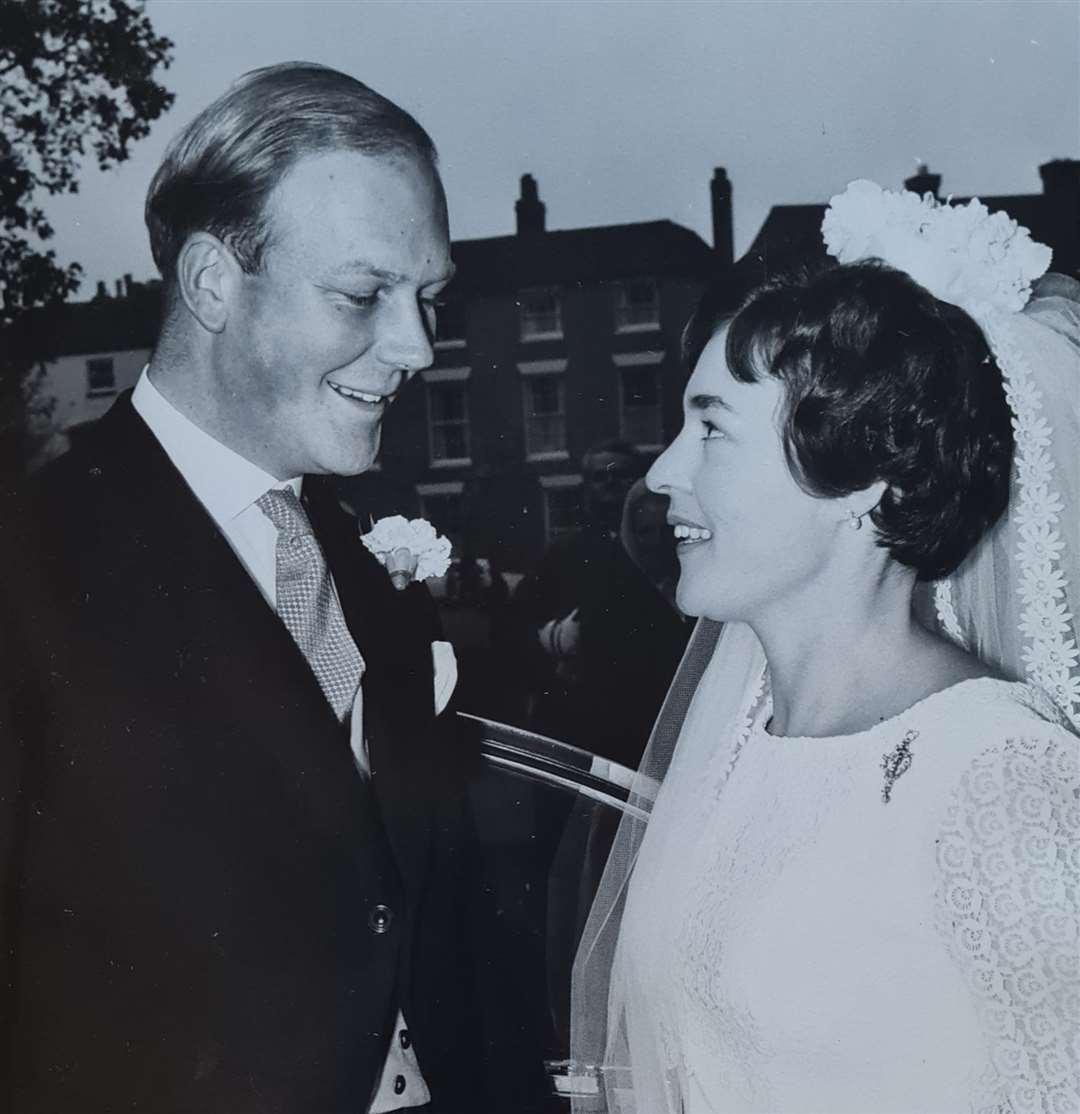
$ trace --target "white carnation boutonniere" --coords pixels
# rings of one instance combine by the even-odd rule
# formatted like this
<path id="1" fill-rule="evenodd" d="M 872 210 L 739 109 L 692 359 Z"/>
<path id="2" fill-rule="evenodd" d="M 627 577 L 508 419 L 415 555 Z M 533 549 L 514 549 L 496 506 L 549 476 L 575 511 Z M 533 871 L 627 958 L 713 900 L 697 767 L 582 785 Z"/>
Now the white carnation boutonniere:
<path id="1" fill-rule="evenodd" d="M 421 518 L 409 520 L 400 515 L 392 515 L 374 522 L 370 530 L 360 536 L 363 544 L 387 570 L 396 590 L 402 590 L 413 580 L 419 581 L 444 575 L 450 566 L 452 544 L 445 536 L 439 535 L 429 521 Z"/>

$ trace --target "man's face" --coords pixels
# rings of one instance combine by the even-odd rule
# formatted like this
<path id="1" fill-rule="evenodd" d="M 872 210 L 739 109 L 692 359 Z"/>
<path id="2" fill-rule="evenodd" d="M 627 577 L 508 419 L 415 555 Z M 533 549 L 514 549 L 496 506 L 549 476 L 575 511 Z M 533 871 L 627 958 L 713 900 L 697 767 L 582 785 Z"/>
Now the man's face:
<path id="1" fill-rule="evenodd" d="M 637 475 L 634 459 L 617 452 L 600 451 L 590 453 L 585 459 L 583 468 L 588 510 L 591 520 L 598 525 L 613 529 L 618 529 L 626 496 Z"/>
<path id="2" fill-rule="evenodd" d="M 436 175 L 417 160 L 401 156 L 372 157 L 348 150 L 303 158 L 280 182 L 267 201 L 270 236 L 260 272 L 242 276 L 228 307 L 221 359 L 215 366 L 213 406 L 224 442 L 279 479 L 308 473 L 357 474 L 370 467 L 378 453 L 381 423 L 387 407 L 407 380 L 431 362 L 435 300 L 452 275 L 445 201 Z"/>
<path id="3" fill-rule="evenodd" d="M 672 532 L 667 522 L 668 498 L 647 492 L 630 512 L 630 534 L 633 547 L 633 555 L 644 571 L 656 582 L 677 575 L 679 569 Z"/>

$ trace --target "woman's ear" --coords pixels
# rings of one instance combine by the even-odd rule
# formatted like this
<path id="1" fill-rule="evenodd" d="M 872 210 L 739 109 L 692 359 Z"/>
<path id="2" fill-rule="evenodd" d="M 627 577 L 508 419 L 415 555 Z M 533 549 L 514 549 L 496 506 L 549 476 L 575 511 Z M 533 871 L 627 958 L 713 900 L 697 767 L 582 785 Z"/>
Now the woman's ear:
<path id="1" fill-rule="evenodd" d="M 231 297 L 238 283 L 239 267 L 233 255 L 219 239 L 211 234 L 199 231 L 189 236 L 182 247 L 177 260 L 176 270 L 178 291 L 190 313 L 208 332 L 221 333 L 226 325 Z"/>
<path id="2" fill-rule="evenodd" d="M 879 504 L 885 492 L 890 489 L 890 484 L 885 481 L 877 481 L 865 487 L 841 498 L 840 502 L 844 512 L 845 519 L 857 529 L 868 519 L 870 514 Z"/>

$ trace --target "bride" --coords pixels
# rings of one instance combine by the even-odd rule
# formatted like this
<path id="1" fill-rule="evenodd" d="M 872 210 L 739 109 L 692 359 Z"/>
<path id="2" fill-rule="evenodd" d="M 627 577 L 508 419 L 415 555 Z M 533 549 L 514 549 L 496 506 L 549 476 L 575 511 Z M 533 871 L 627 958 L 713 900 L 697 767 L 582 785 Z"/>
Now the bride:
<path id="1" fill-rule="evenodd" d="M 1043 278 L 1050 253 L 1003 215 L 991 216 L 978 202 L 956 208 L 860 182 L 832 201 L 822 232 L 837 264 L 776 277 L 748 293 L 722 284 L 706 295 L 685 338 L 693 372 L 684 396 L 684 429 L 649 472 L 649 487 L 668 495 L 681 566 L 678 605 L 701 620 L 643 761 L 634 798 L 652 817 L 624 820 L 574 965 L 573 1062 L 615 1113 L 1078 1111 L 1080 794 L 1076 729 L 1080 699 L 1075 622 L 1080 301 L 1071 280 Z M 603 1110 L 597 1099 L 578 1098 L 574 1111 Z M 915 616 L 930 584 L 928 615 Z"/>

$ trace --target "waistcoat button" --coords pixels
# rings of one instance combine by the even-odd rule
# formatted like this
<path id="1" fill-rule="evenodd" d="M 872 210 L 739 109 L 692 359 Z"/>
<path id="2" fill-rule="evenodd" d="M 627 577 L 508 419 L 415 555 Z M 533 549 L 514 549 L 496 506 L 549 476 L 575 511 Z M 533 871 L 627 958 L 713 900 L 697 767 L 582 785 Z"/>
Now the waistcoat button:
<path id="1" fill-rule="evenodd" d="M 393 919 L 393 911 L 386 905 L 378 904 L 371 909 L 368 919 L 368 924 L 371 931 L 376 934 L 383 934 L 390 930 Z"/>

